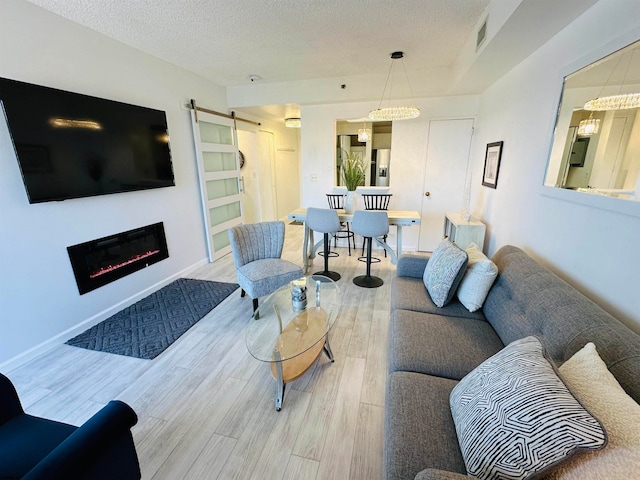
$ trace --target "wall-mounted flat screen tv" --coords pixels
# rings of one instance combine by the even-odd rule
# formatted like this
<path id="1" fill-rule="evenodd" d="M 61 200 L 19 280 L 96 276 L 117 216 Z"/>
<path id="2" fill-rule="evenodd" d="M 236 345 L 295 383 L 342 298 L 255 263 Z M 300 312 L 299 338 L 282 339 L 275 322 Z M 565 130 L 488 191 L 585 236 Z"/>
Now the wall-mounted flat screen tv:
<path id="1" fill-rule="evenodd" d="M 158 110 L 12 80 L 0 77 L 0 99 L 14 147 L 30 203 L 36 203 L 171 186 L 175 185 L 165 112 Z"/>

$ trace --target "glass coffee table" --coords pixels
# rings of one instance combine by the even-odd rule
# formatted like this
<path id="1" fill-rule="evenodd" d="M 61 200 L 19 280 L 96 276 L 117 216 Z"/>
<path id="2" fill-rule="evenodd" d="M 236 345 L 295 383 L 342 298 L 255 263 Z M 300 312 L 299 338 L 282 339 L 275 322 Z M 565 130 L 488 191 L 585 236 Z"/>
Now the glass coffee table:
<path id="1" fill-rule="evenodd" d="M 251 355 L 258 360 L 270 363 L 272 374 L 276 380 L 276 410 L 281 411 L 286 384 L 298 378 L 307 371 L 323 351 L 332 363 L 334 361 L 328 338 L 328 333 L 337 318 L 342 304 L 340 290 L 336 283 L 327 277 L 316 275 L 309 275 L 282 287 L 266 298 L 255 312 L 245 334 L 246 345 Z M 303 297 L 302 293 L 306 293 L 306 301 Z"/>

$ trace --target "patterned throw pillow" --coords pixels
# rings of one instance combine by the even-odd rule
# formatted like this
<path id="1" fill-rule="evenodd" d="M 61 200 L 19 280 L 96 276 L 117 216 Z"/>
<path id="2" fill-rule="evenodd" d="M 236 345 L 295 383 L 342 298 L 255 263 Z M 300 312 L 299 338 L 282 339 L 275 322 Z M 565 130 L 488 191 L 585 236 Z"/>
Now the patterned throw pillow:
<path id="1" fill-rule="evenodd" d="M 428 262 L 423 275 L 423 280 L 426 288 L 432 300 L 436 306 L 442 307 L 448 304 L 454 296 L 457 288 L 465 272 L 468 260 L 468 256 L 466 252 L 447 239 L 444 239 L 433 252 Z"/>
<path id="2" fill-rule="evenodd" d="M 599 450 L 607 444 L 607 436 L 600 422 L 582 407 L 556 374 L 554 368 L 545 357 L 539 339 L 527 336 L 510 344 L 471 372 L 451 391 L 450 404 L 458 438 L 468 474 L 483 479 L 527 479 L 545 473 L 580 450 Z"/>

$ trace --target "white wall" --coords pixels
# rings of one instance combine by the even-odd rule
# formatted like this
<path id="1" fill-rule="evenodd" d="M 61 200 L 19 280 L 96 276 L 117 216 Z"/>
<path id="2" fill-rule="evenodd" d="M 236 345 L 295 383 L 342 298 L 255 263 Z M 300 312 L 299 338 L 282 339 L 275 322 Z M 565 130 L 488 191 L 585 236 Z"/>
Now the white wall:
<path id="1" fill-rule="evenodd" d="M 167 111 L 176 187 L 29 205 L 4 118 L 0 123 L 0 370 L 6 370 L 56 343 L 60 343 L 137 299 L 146 290 L 167 282 L 176 275 L 204 261 L 206 254 L 189 112 L 180 108 L 180 103 L 194 97 L 199 104 L 218 110 L 227 109 L 224 89 L 154 57 L 142 53 L 20 0 L 3 0 L 0 18 L 0 76 Z M 79 296 L 66 250 L 68 246 L 160 221 L 164 222 L 170 258 L 85 295 Z"/>
<path id="2" fill-rule="evenodd" d="M 487 143 L 503 140 L 504 146 L 497 190 L 480 186 L 478 180 L 474 181 L 472 204 L 473 213 L 489 225 L 489 254 L 494 253 L 501 245 L 512 244 L 519 246 L 564 278 L 634 329 L 640 332 L 640 301 L 638 276 L 640 257 L 637 252 L 637 243 L 640 238 L 640 204 L 626 204 L 618 209 L 613 202 L 622 202 L 614 199 L 587 199 L 579 203 L 567 200 L 588 195 L 575 192 L 552 193 L 548 187 L 542 187 L 561 88 L 562 73 L 570 66 L 581 67 L 580 63 L 610 41 L 627 33 L 630 42 L 639 37 L 640 1 L 601 1 L 482 94 L 477 136 L 473 151 L 475 179 L 481 179 L 484 160 L 484 150 Z"/>

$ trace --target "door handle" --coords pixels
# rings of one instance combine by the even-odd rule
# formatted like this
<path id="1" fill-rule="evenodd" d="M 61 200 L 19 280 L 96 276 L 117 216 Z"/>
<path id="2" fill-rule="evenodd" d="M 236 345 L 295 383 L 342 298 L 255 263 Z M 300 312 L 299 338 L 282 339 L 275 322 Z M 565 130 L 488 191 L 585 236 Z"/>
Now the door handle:
<path id="1" fill-rule="evenodd" d="M 425 191 L 425 196 L 428 197 L 430 196 L 430 192 L 428 190 L 426 193 Z"/>

